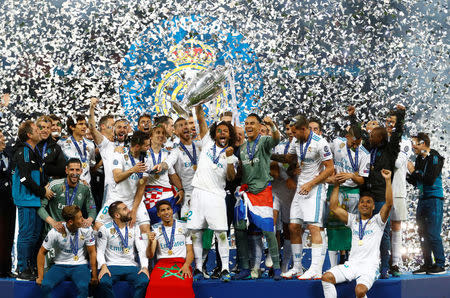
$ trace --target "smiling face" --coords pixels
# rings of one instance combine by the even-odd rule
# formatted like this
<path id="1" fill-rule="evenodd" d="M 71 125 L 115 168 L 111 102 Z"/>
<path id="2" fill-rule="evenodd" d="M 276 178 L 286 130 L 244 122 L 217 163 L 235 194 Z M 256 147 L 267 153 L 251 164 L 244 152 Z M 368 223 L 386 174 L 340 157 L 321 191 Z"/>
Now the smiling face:
<path id="1" fill-rule="evenodd" d="M 29 139 L 35 144 L 39 143 L 40 139 L 41 141 L 40 131 L 35 123 L 31 124 L 32 132 L 31 134 L 28 134 Z"/>
<path id="2" fill-rule="evenodd" d="M 228 126 L 221 124 L 223 125 L 219 125 L 216 129 L 216 135 L 215 140 L 217 145 L 223 147 L 227 146 L 229 142 L 230 136 L 230 132 Z"/>
<path id="3" fill-rule="evenodd" d="M 165 130 L 166 136 L 167 138 L 168 136 L 168 138 L 173 136 L 174 132 L 174 126 L 173 121 L 172 119 L 168 119 L 166 123 L 164 123 Z"/>
<path id="4" fill-rule="evenodd" d="M 117 206 L 117 210 L 115 214 L 115 217 L 119 219 L 120 221 L 124 223 L 128 222 L 132 219 L 131 214 L 131 209 L 130 211 L 126 204 L 122 203 Z"/>
<path id="5" fill-rule="evenodd" d="M 158 126 L 152 130 L 151 143 L 157 145 L 162 146 L 165 141 L 165 131 L 164 127 L 160 126 Z"/>
<path id="6" fill-rule="evenodd" d="M 175 125 L 175 132 L 178 137 L 182 140 L 186 142 L 190 140 L 191 138 L 191 133 L 189 127 L 188 121 L 187 121 L 183 119 L 182 120 L 178 120 Z"/>
<path id="7" fill-rule="evenodd" d="M 395 126 L 397 118 L 396 116 L 392 115 L 393 116 L 388 116 L 386 119 L 385 126 L 387 131 L 389 135 L 393 132 L 393 129 Z"/>
<path id="8" fill-rule="evenodd" d="M 165 204 L 161 204 L 163 205 L 160 205 L 157 211 L 157 214 L 161 219 L 164 223 L 170 223 L 173 219 L 173 210 L 170 205 Z"/>
<path id="9" fill-rule="evenodd" d="M 322 133 L 320 129 L 319 123 L 315 122 L 310 122 L 309 125 L 309 129 L 313 131 L 315 134 L 319 135 L 323 134 Z"/>
<path id="10" fill-rule="evenodd" d="M 115 136 L 117 141 L 122 142 L 124 142 L 127 136 L 128 132 L 128 123 L 125 121 L 120 121 L 120 120 L 115 123 L 114 130 Z"/>
<path id="11" fill-rule="evenodd" d="M 261 127 L 261 125 L 256 117 L 252 116 L 249 116 L 245 121 L 245 131 L 247 135 L 248 138 L 253 140 L 254 139 L 259 135 Z"/>
<path id="12" fill-rule="evenodd" d="M 420 140 L 417 138 L 413 138 L 411 139 L 412 145 L 413 150 L 416 155 L 420 155 L 422 152 L 426 151 L 427 147 L 424 141 Z"/>
<path id="13" fill-rule="evenodd" d="M 236 135 L 236 142 L 235 146 L 239 146 L 243 144 L 245 141 L 245 133 L 243 128 L 239 126 L 237 126 L 235 127 Z"/>
<path id="14" fill-rule="evenodd" d="M 76 135 L 82 137 L 86 136 L 87 128 L 87 124 L 85 120 L 81 120 L 77 121 L 76 125 L 71 127 L 73 131 L 73 135 Z"/>
<path id="15" fill-rule="evenodd" d="M 41 121 L 37 123 L 37 126 L 39 130 L 39 135 L 40 133 L 41 140 L 45 140 L 50 136 L 51 128 L 51 123 L 46 121 Z"/>
<path id="16" fill-rule="evenodd" d="M 149 133 L 150 132 L 151 124 L 151 118 L 147 117 L 141 117 L 139 120 L 138 126 L 138 130 Z"/>
<path id="17" fill-rule="evenodd" d="M 194 117 L 192 116 L 190 116 L 188 122 L 189 130 L 191 134 L 192 137 L 195 137 L 197 134 L 195 123 Z"/>
<path id="18" fill-rule="evenodd" d="M 58 120 L 52 120 L 51 126 L 51 130 L 52 136 L 59 137 L 61 135 L 62 129 L 62 125 L 60 121 Z"/>
<path id="19" fill-rule="evenodd" d="M 70 183 L 72 185 L 76 185 L 79 181 L 82 171 L 80 163 L 76 162 L 70 162 L 66 167 L 65 171 L 67 175 L 67 179 Z"/>
<path id="20" fill-rule="evenodd" d="M 295 136 L 294 135 L 291 124 L 286 124 L 285 127 L 286 135 L 288 136 L 289 140 L 293 140 L 291 139 Z"/>
<path id="21" fill-rule="evenodd" d="M 359 201 L 358 208 L 359 211 L 362 216 L 366 218 L 370 218 L 375 208 L 375 206 L 373 198 L 369 196 L 362 196 Z"/>

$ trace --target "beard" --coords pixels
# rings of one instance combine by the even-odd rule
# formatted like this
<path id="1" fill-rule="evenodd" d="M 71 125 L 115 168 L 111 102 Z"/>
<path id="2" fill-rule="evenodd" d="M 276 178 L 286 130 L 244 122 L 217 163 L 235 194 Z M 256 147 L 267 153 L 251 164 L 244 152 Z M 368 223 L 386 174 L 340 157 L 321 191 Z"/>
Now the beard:
<path id="1" fill-rule="evenodd" d="M 128 214 L 124 215 L 121 215 L 120 220 L 125 223 L 131 221 L 131 216 Z"/>

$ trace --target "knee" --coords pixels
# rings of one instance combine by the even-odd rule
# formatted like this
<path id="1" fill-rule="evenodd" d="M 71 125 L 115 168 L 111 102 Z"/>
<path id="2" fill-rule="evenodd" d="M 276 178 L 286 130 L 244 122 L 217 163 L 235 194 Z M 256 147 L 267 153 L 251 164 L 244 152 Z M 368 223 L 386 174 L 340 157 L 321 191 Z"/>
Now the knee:
<path id="1" fill-rule="evenodd" d="M 322 277 L 322 281 L 325 282 L 331 283 L 334 284 L 336 283 L 334 275 L 330 272 L 326 272 Z"/>
<path id="2" fill-rule="evenodd" d="M 140 273 L 136 282 L 136 287 L 139 288 L 146 288 L 149 282 L 149 279 L 146 274 L 142 273 Z"/>
<path id="3" fill-rule="evenodd" d="M 357 298 L 361 298 L 365 296 L 367 292 L 367 290 L 368 290 L 366 286 L 362 284 L 358 284 L 355 288 L 355 294 Z"/>
<path id="4" fill-rule="evenodd" d="M 111 277 L 107 274 L 105 274 L 99 281 L 99 287 L 108 288 L 108 287 L 112 287 L 112 281 Z"/>
<path id="5" fill-rule="evenodd" d="M 290 233 L 295 234 L 300 233 L 301 231 L 300 225 L 298 224 L 290 223 L 289 225 L 289 229 Z"/>

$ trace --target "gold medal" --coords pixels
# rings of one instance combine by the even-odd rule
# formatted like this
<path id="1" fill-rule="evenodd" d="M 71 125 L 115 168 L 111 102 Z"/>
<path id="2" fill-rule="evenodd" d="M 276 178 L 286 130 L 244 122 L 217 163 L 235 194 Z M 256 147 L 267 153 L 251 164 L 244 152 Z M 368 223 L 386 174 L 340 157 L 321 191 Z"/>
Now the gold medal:
<path id="1" fill-rule="evenodd" d="M 42 174 L 43 170 L 43 169 L 41 168 L 39 169 Z"/>
<path id="2" fill-rule="evenodd" d="M 81 235 L 80 238 L 80 240 L 84 240 L 85 239 L 83 235 Z"/>
<path id="3" fill-rule="evenodd" d="M 62 233 L 63 238 L 64 238 L 68 235 L 65 233 L 66 232 Z"/>
<path id="4" fill-rule="evenodd" d="M 159 179 L 160 177 L 161 176 L 157 174 L 153 177 L 155 177 L 155 179 Z"/>
<path id="5" fill-rule="evenodd" d="M 299 166 L 303 167 L 304 163 L 304 161 L 301 161 L 301 165 Z"/>
<path id="6" fill-rule="evenodd" d="M 359 240 L 358 245 L 361 246 L 363 245 L 363 240 Z"/>
<path id="7" fill-rule="evenodd" d="M 129 254 L 130 250 L 129 248 L 124 248 L 123 250 L 124 254 Z"/>
<path id="8" fill-rule="evenodd" d="M 73 257 L 74 261 L 78 261 L 79 259 L 80 258 L 76 255 Z"/>
<path id="9" fill-rule="evenodd" d="M 142 178 L 138 180 L 140 181 L 139 182 L 141 185 L 144 184 L 144 179 Z"/>
<path id="10" fill-rule="evenodd" d="M 171 255 L 173 254 L 173 251 L 172 250 L 168 250 L 168 254 Z"/>
<path id="11" fill-rule="evenodd" d="M 83 169 L 87 168 L 87 164 L 88 163 L 84 162 L 82 164 Z"/>
<path id="12" fill-rule="evenodd" d="M 116 231 L 115 228 L 111 228 L 110 230 L 110 234 L 113 235 L 117 232 Z"/>
<path id="13" fill-rule="evenodd" d="M 197 169 L 197 165 L 195 163 L 193 166 L 194 171 L 198 170 Z"/>

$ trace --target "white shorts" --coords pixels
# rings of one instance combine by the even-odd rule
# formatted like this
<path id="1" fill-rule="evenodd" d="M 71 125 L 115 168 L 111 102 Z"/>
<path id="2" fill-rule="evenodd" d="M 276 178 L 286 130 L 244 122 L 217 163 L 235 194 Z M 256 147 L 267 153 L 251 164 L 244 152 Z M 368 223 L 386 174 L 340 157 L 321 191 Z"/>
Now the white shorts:
<path id="1" fill-rule="evenodd" d="M 98 214 L 96 220 L 96 222 L 101 222 L 99 223 L 105 224 L 108 222 L 112 221 L 112 219 L 109 214 L 108 211 L 110 204 L 111 204 L 116 201 L 121 201 L 125 203 L 130 210 L 132 209 L 133 201 L 129 200 L 114 199 L 106 202 Z M 150 224 L 150 219 L 144 203 L 142 200 L 138 208 L 136 216 L 136 223 L 138 226 L 146 224 Z"/>
<path id="2" fill-rule="evenodd" d="M 225 231 L 228 229 L 227 220 L 227 214 L 225 196 L 219 196 L 216 194 L 198 188 L 194 188 L 191 199 L 189 215 L 187 219 L 187 229 L 197 230 L 209 228 L 209 229 L 217 231 Z"/>
<path id="3" fill-rule="evenodd" d="M 290 221 L 290 211 L 293 198 L 293 196 L 285 195 L 282 196 L 273 191 L 273 195 L 274 199 L 273 208 L 274 210 L 278 210 L 280 212 L 279 219 L 280 219 L 282 223 L 284 223 L 288 224 Z"/>
<path id="4" fill-rule="evenodd" d="M 393 202 L 393 204 L 390 215 L 390 219 L 394 221 L 406 221 L 408 213 L 405 198 L 399 197 L 394 197 Z"/>
<path id="5" fill-rule="evenodd" d="M 332 268 L 328 271 L 334 275 L 336 282 L 336 284 L 344 282 L 348 282 L 356 280 L 356 284 L 362 284 L 366 286 L 368 290 L 372 287 L 373 283 L 377 280 L 379 273 L 376 267 L 371 267 L 373 268 L 368 267 L 363 264 L 352 264 L 347 261 L 343 264 L 338 265 Z"/>
<path id="6" fill-rule="evenodd" d="M 189 214 L 190 208 L 190 203 L 192 196 L 192 191 L 189 191 L 185 192 L 183 201 L 182 206 L 180 212 L 180 218 L 187 218 Z"/>
<path id="7" fill-rule="evenodd" d="M 322 227 L 323 223 L 324 210 L 326 201 L 326 193 L 325 189 L 324 184 L 319 184 L 311 189 L 308 195 L 300 195 L 298 192 L 300 191 L 300 187 L 297 188 L 296 193 L 293 199 L 290 210 L 290 223 L 307 224 L 313 224 Z"/>

